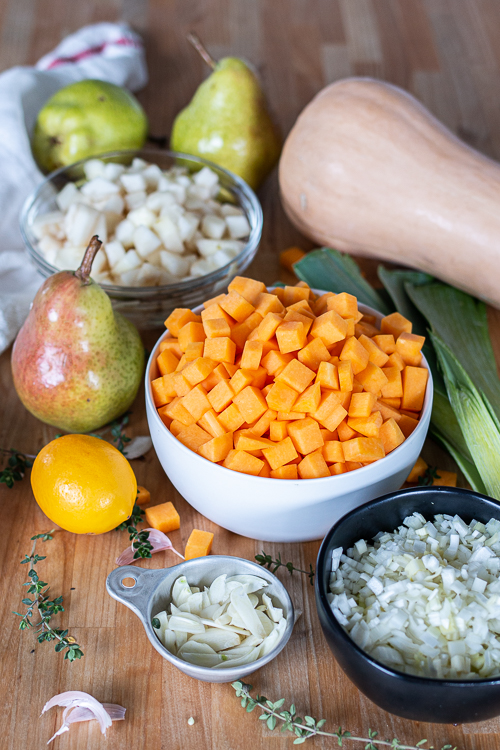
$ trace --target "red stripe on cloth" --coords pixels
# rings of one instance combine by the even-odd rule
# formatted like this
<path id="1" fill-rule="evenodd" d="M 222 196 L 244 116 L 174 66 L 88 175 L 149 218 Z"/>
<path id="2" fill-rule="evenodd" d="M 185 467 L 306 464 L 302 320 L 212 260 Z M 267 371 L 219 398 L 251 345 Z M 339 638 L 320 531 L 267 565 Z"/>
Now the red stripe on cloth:
<path id="1" fill-rule="evenodd" d="M 49 64 L 48 69 L 51 69 L 60 65 L 71 63 L 75 63 L 92 56 L 101 54 L 106 48 L 114 46 L 130 46 L 140 48 L 142 44 L 132 39 L 123 37 L 115 41 L 111 42 L 106 42 L 100 45 L 93 47 L 87 49 L 70 57 L 59 57 L 55 59 Z"/>

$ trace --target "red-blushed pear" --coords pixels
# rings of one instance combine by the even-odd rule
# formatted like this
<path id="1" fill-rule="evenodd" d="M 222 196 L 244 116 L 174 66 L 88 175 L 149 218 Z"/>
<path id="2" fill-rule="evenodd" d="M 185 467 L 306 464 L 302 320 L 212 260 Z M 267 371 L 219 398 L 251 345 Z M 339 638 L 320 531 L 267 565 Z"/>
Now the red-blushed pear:
<path id="1" fill-rule="evenodd" d="M 62 271 L 49 277 L 38 291 L 29 314 L 15 341 L 12 356 L 12 370 L 15 388 L 25 407 L 40 420 L 69 432 L 83 433 L 95 430 L 117 417 L 129 408 L 135 398 L 141 379 L 144 366 L 144 349 L 138 332 L 131 322 L 113 311 L 109 297 L 90 277 L 92 263 L 102 243 L 95 235 L 89 244 L 79 269 L 75 271 Z"/>

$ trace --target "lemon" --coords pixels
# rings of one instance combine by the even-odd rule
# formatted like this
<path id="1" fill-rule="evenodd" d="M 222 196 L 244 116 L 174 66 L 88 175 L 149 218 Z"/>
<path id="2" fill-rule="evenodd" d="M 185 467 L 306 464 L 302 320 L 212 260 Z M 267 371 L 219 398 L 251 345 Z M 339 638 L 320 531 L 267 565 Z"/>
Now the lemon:
<path id="1" fill-rule="evenodd" d="M 66 531 L 81 534 L 100 534 L 111 530 L 130 517 L 137 494 L 137 483 L 133 470 L 124 455 L 106 441 L 85 435 L 73 434 L 54 439 L 40 451 L 34 462 L 31 474 L 31 484 L 36 501 L 48 518 Z"/>

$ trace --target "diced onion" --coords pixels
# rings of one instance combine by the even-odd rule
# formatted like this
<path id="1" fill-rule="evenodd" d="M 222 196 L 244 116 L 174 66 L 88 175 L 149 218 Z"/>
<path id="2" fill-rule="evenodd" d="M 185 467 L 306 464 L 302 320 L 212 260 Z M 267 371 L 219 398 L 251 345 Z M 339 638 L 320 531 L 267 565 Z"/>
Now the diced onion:
<path id="1" fill-rule="evenodd" d="M 375 536 L 373 546 L 361 539 L 345 552 L 342 548 L 333 549 L 329 601 L 333 614 L 357 645 L 375 658 L 399 671 L 432 678 L 469 680 L 500 676 L 500 522 L 493 518 L 485 525 L 474 520 L 468 525 L 457 515 L 440 514 L 428 522 L 420 513 L 413 513 L 392 533 L 381 532 Z"/>

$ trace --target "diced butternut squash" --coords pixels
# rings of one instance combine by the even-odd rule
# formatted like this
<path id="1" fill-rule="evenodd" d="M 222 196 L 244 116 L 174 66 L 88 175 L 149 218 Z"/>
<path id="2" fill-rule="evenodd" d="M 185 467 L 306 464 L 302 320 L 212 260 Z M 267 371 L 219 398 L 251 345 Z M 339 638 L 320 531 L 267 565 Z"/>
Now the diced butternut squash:
<path id="1" fill-rule="evenodd" d="M 282 466 L 275 470 L 271 470 L 270 475 L 271 478 L 282 479 L 294 480 L 298 479 L 298 473 L 296 464 L 288 464 L 283 466 Z"/>
<path id="2" fill-rule="evenodd" d="M 276 336 L 281 353 L 285 354 L 297 351 L 303 348 L 306 342 L 307 335 L 306 330 L 302 322 L 296 321 L 289 321 L 287 322 L 282 322 L 276 330 Z"/>
<path id="3" fill-rule="evenodd" d="M 404 442 L 405 437 L 398 424 L 394 419 L 390 419 L 383 423 L 379 435 L 383 443 L 386 455 L 396 448 Z"/>
<path id="4" fill-rule="evenodd" d="M 234 431 L 240 428 L 245 422 L 243 415 L 239 411 L 235 404 L 231 404 L 218 415 L 218 419 L 222 426 L 228 431 Z"/>
<path id="5" fill-rule="evenodd" d="M 214 536 L 214 534 L 210 532 L 193 529 L 188 539 L 185 549 L 185 555 L 184 553 L 185 560 L 188 560 L 209 555 L 211 550 Z"/>
<path id="6" fill-rule="evenodd" d="M 156 361 L 161 375 L 169 374 L 175 371 L 179 362 L 179 358 L 176 357 L 175 354 L 168 349 L 161 352 Z"/>
<path id="7" fill-rule="evenodd" d="M 457 483 L 457 474 L 454 472 L 446 471 L 439 469 L 437 471 L 438 476 L 435 477 L 433 481 L 433 486 L 443 486 L 456 487 Z"/>
<path id="8" fill-rule="evenodd" d="M 201 317 L 180 307 L 168 317 L 169 332 L 158 348 L 157 372 L 162 376 L 152 379 L 152 394 L 160 417 L 172 434 L 201 457 L 226 468 L 260 477 L 287 479 L 329 477 L 369 465 L 395 449 L 416 428 L 425 395 L 428 371 L 419 366 L 424 338 L 411 334 L 411 323 L 397 312 L 384 318 L 379 331 L 377 316 L 360 313 L 354 295 L 326 293 L 317 298 L 305 282 L 268 292 L 262 282 L 237 276 L 228 287 L 228 292 L 206 301 Z"/>
<path id="9" fill-rule="evenodd" d="M 428 467 L 428 465 L 420 455 L 409 474 L 406 481 L 410 483 L 418 482 L 419 477 L 423 476 Z"/>
<path id="10" fill-rule="evenodd" d="M 173 337 L 177 338 L 180 330 L 189 322 L 197 322 L 201 318 L 189 309 L 183 308 L 175 308 L 165 321 L 165 325 Z"/>
<path id="11" fill-rule="evenodd" d="M 266 398 L 267 404 L 269 408 L 279 412 L 282 411 L 287 412 L 291 411 L 294 404 L 298 396 L 298 392 L 281 381 L 276 380 L 272 386 Z"/>
<path id="12" fill-rule="evenodd" d="M 369 362 L 369 355 L 366 349 L 355 336 L 348 337 L 339 356 L 340 361 L 350 361 L 353 373 L 356 375 L 365 369 Z"/>
<path id="13" fill-rule="evenodd" d="M 291 272 L 293 272 L 293 265 L 304 257 L 305 257 L 305 252 L 299 248 L 295 246 L 288 248 L 280 253 L 279 258 L 280 264 Z"/>
<path id="14" fill-rule="evenodd" d="M 350 418 L 358 418 L 369 417 L 372 412 L 376 402 L 376 398 L 375 395 L 369 392 L 363 392 L 359 393 L 353 393 L 351 397 L 348 412 Z"/>
<path id="15" fill-rule="evenodd" d="M 301 479 L 311 479 L 331 476 L 330 472 L 327 464 L 321 452 L 319 451 L 315 451 L 305 456 L 302 461 L 298 465 L 298 472 Z"/>
<path id="16" fill-rule="evenodd" d="M 228 286 L 228 290 L 237 292 L 253 305 L 261 294 L 267 291 L 264 283 L 245 277 L 236 276 L 230 283 Z"/>
<path id="17" fill-rule="evenodd" d="M 323 456 L 327 464 L 340 463 L 344 463 L 345 460 L 343 450 L 342 443 L 339 441 L 331 440 L 325 442 L 322 450 Z"/>
<path id="18" fill-rule="evenodd" d="M 342 444 L 345 460 L 349 462 L 361 462 L 374 461 L 384 457 L 385 453 L 383 441 L 378 438 L 358 437 L 343 442 Z"/>
<path id="19" fill-rule="evenodd" d="M 172 502 L 166 502 L 146 509 L 145 512 L 146 519 L 149 526 L 162 532 L 167 533 L 176 530 L 180 528 L 180 517 Z"/>
<path id="20" fill-rule="evenodd" d="M 303 455 L 308 454 L 323 447 L 324 443 L 323 437 L 321 434 L 318 422 L 311 417 L 307 417 L 303 420 L 294 421 L 288 423 L 288 433 L 297 451 Z"/>
<path id="21" fill-rule="evenodd" d="M 358 380 L 362 385 L 365 390 L 373 393 L 378 394 L 384 386 L 388 383 L 388 379 L 384 371 L 379 367 L 371 362 L 369 362 L 366 368 L 356 376 Z"/>
<path id="22" fill-rule="evenodd" d="M 402 332 L 412 333 L 412 323 L 399 313 L 396 312 L 382 318 L 381 325 L 381 334 L 393 334 L 395 341 Z"/>
<path id="23" fill-rule="evenodd" d="M 227 455 L 223 462 L 223 466 L 232 470 L 256 476 L 259 474 L 264 465 L 263 461 L 247 452 L 233 449 Z"/>
<path id="24" fill-rule="evenodd" d="M 348 426 L 357 432 L 367 437 L 379 437 L 380 429 L 382 425 L 383 421 L 381 413 L 379 411 L 375 411 L 367 417 L 356 418 L 348 417 Z"/>
<path id="25" fill-rule="evenodd" d="M 428 370 L 421 367 L 406 366 L 402 374 L 403 390 L 403 394 L 401 406 L 402 409 L 412 411 L 419 411 L 422 409 L 425 395 L 428 377 Z"/>
<path id="26" fill-rule="evenodd" d="M 142 486 L 138 485 L 137 490 L 136 504 L 140 506 L 144 505 L 149 504 L 151 498 L 149 490 Z"/>
<path id="27" fill-rule="evenodd" d="M 233 434 L 231 431 L 220 436 L 215 437 L 201 445 L 198 449 L 198 453 L 205 458 L 214 463 L 224 460 L 228 456 L 229 451 L 233 449 Z"/>
<path id="28" fill-rule="evenodd" d="M 280 374 L 276 376 L 275 381 L 283 383 L 301 394 L 315 378 L 315 372 L 296 359 L 292 359 L 285 367 Z"/>
<path id="29" fill-rule="evenodd" d="M 298 454 L 290 437 L 289 436 L 271 447 L 263 448 L 262 450 L 263 454 L 270 465 L 272 470 L 275 470 L 284 465 L 297 458 Z"/>
<path id="30" fill-rule="evenodd" d="M 405 332 L 401 333 L 396 342 L 396 352 L 400 354 L 405 364 L 418 367 L 420 365 L 422 356 L 421 354 L 421 350 L 425 342 L 425 337 L 416 335 L 411 333 Z"/>

